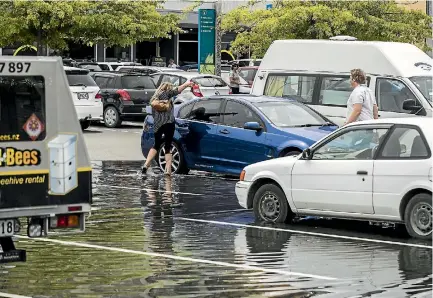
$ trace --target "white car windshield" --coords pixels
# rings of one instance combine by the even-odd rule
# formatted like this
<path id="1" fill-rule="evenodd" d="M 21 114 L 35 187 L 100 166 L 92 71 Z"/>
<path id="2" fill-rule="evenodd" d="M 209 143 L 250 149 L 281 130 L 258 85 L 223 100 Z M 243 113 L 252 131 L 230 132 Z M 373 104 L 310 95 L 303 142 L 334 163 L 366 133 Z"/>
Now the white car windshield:
<path id="1" fill-rule="evenodd" d="M 263 102 L 255 103 L 256 107 L 261 110 L 268 119 L 277 126 L 282 127 L 287 127 L 318 126 L 327 125 L 328 123 L 325 118 L 320 115 L 316 112 L 308 107 L 295 101 L 280 101 L 278 102 Z"/>
<path id="2" fill-rule="evenodd" d="M 415 77 L 411 77 L 410 79 L 423 95 L 428 101 L 429 101 L 431 105 L 433 100 L 432 83 L 432 76 L 419 76 Z"/>

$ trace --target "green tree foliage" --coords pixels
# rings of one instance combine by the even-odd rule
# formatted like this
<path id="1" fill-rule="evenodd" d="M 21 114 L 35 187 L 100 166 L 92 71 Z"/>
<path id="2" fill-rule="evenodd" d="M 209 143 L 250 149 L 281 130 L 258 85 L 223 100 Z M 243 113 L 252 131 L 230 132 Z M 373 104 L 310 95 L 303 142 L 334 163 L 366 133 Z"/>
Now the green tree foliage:
<path id="1" fill-rule="evenodd" d="M 239 54 L 247 53 L 250 49 L 254 58 L 262 57 L 265 53 L 272 41 L 280 39 L 325 39 L 338 35 L 347 35 L 356 37 L 360 40 L 405 42 L 414 44 L 424 50 L 428 50 L 425 38 L 431 38 L 431 28 L 432 18 L 420 11 L 411 11 L 399 6 L 393 1 L 370 0 L 365 1 L 274 1 L 273 8 L 269 10 L 261 9 L 254 9 L 244 6 L 234 10 L 225 15 L 222 20 L 222 30 L 239 33 L 232 45 L 232 51 Z"/>
<path id="2" fill-rule="evenodd" d="M 179 32 L 178 23 L 181 16 L 173 14 L 161 14 L 156 10 L 162 6 L 162 1 L 97 0 L 93 1 L 76 0 L 72 1 L 16 0 L 0 1 L 0 27 L 2 31 L 0 38 L 0 46 L 5 46 L 17 42 L 27 44 L 37 42 L 45 44 L 52 48 L 61 49 L 67 48 L 67 40 L 88 44 L 102 42 L 109 46 L 117 45 L 124 46 L 140 41 L 164 37 L 168 37 L 170 32 Z"/>

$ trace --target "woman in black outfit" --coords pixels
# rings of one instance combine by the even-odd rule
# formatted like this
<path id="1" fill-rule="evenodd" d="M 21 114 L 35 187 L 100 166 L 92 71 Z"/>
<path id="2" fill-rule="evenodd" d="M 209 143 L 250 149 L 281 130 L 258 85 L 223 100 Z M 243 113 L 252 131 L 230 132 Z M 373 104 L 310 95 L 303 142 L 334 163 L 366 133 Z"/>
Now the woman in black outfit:
<path id="1" fill-rule="evenodd" d="M 158 151 L 164 142 L 165 152 L 165 175 L 171 175 L 172 169 L 172 162 L 171 145 L 175 129 L 175 121 L 173 105 L 173 97 L 177 95 L 186 88 L 195 84 L 192 82 L 187 82 L 175 89 L 172 84 L 167 82 L 162 84 L 156 91 L 150 102 L 151 104 L 153 100 L 166 101 L 170 102 L 170 108 L 166 111 L 162 112 L 152 109 L 152 114 L 154 121 L 153 129 L 154 133 L 154 145 L 149 152 L 144 165 L 142 169 L 142 173 L 145 174 L 151 162 L 157 154 L 157 149 Z M 164 134 L 164 140 L 162 137 Z"/>

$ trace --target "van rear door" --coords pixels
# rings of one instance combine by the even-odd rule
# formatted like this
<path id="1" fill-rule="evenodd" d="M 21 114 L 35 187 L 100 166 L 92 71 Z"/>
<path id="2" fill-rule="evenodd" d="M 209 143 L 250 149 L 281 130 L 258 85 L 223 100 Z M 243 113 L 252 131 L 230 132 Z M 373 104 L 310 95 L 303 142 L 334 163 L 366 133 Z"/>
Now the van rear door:
<path id="1" fill-rule="evenodd" d="M 69 213 L 68 206 L 75 204 L 77 211 L 86 212 L 90 211 L 91 195 L 91 166 L 84 139 L 74 106 L 66 75 L 60 58 L 46 57 L 14 57 L 0 56 L 0 218 L 14 218 L 20 216 L 38 216 Z"/>

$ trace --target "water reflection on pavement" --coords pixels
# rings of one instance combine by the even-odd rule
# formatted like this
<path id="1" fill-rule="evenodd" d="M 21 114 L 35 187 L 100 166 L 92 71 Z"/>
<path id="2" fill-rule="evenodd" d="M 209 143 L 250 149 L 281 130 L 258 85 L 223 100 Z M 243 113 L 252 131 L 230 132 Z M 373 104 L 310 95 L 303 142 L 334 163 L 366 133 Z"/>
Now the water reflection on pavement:
<path id="1" fill-rule="evenodd" d="M 101 162 L 94 164 L 94 200 L 93 211 L 84 234 L 51 236 L 47 241 L 19 238 L 17 246 L 28 250 L 28 262 L 14 263 L 1 268 L 1 292 L 37 297 L 263 297 L 405 297 L 417 294 L 421 297 L 432 297 L 432 255 L 431 242 L 426 243 L 414 241 L 397 232 L 352 222 L 319 220 L 301 222 L 293 225 L 274 225 L 255 223 L 252 212 L 241 210 L 234 194 L 234 179 L 202 174 L 167 178 L 157 173 L 144 178 L 138 175 L 139 164 L 132 162 Z"/>

